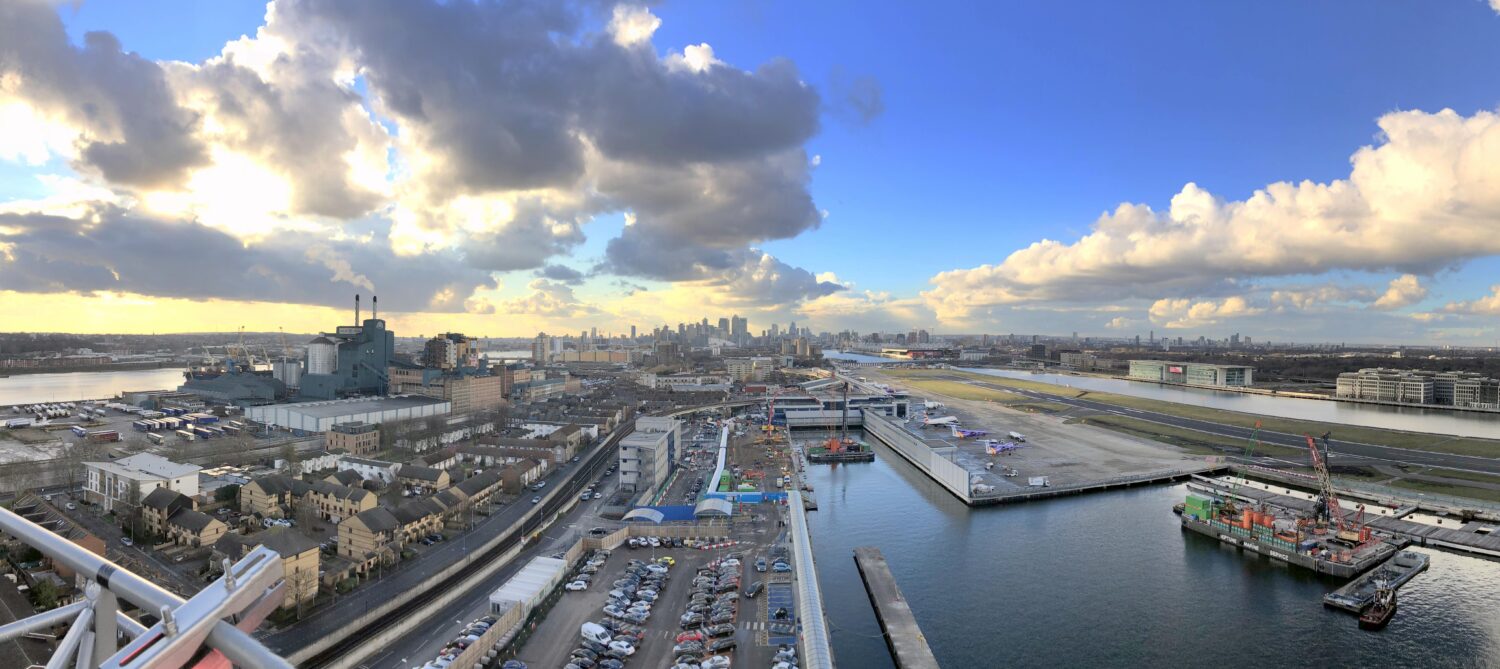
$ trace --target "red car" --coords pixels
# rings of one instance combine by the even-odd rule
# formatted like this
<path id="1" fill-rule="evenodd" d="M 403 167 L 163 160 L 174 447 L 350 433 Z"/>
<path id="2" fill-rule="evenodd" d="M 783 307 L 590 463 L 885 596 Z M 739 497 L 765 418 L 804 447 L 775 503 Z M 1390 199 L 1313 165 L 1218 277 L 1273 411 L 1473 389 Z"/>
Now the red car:
<path id="1" fill-rule="evenodd" d="M 675 642 L 680 643 L 691 641 L 704 641 L 704 635 L 699 631 L 690 631 L 681 633 L 676 637 Z"/>

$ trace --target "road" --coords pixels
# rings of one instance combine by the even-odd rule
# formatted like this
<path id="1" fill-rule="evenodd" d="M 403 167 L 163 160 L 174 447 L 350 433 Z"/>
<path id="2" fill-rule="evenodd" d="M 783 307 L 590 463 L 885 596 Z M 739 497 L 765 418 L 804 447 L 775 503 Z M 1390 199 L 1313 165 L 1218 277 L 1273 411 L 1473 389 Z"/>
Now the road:
<path id="1" fill-rule="evenodd" d="M 435 574 L 456 563 L 473 561 L 468 547 L 480 545 L 492 538 L 513 529 L 533 507 L 529 502 L 518 502 L 501 509 L 476 525 L 475 529 L 426 552 L 420 557 L 347 595 L 290 627 L 264 637 L 263 642 L 276 653 L 285 656 L 327 636 L 346 632 L 348 622 L 385 603 L 393 592 L 406 592 L 417 588 Z M 561 495 L 575 495 L 582 484 L 566 485 L 575 481 L 589 480 L 605 467 L 619 434 L 618 430 L 579 463 L 566 463 L 545 475 L 548 486 L 544 506 L 554 507 L 567 500 Z M 536 529 L 535 518 L 524 529 L 528 532 Z M 582 479 L 574 479 L 581 471 L 587 472 Z"/>
<path id="2" fill-rule="evenodd" d="M 1254 430 L 1250 428 L 1176 416 L 1164 413 L 1130 408 L 1083 398 L 1072 398 L 1004 385 L 978 381 L 958 376 L 942 376 L 943 380 L 960 382 L 984 388 L 1021 395 L 1032 399 L 1067 405 L 1096 412 L 1118 415 L 1235 439 L 1249 441 Z M 1336 436 L 1330 439 L 1331 461 L 1341 461 L 1348 464 L 1359 464 L 1359 460 L 1420 465 L 1487 473 L 1500 474 L 1500 459 L 1484 457 L 1416 450 L 1337 440 Z M 1306 450 L 1306 440 L 1304 435 L 1270 431 L 1261 429 L 1258 436 L 1261 443 Z"/>
<path id="3" fill-rule="evenodd" d="M 488 612 L 488 596 L 518 572 L 533 558 L 566 550 L 580 535 L 596 525 L 616 529 L 619 522 L 598 521 L 598 510 L 608 499 L 601 499 L 578 505 L 559 521 L 540 541 L 521 553 L 507 565 L 438 612 L 431 615 L 428 624 L 384 647 L 380 653 L 362 663 L 370 669 L 399 669 L 403 667 L 418 667 L 437 656 L 437 651 L 447 644 L 463 626 Z M 610 476 L 611 486 L 618 480 L 618 476 Z"/>

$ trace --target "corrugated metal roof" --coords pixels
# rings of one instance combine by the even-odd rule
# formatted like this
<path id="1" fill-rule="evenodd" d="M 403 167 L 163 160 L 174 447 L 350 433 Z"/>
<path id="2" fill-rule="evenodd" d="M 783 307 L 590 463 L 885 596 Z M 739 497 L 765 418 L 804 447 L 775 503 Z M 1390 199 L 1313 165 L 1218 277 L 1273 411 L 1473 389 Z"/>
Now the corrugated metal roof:
<path id="1" fill-rule="evenodd" d="M 660 524 L 664 519 L 663 513 L 655 509 L 647 507 L 641 507 L 633 509 L 622 516 L 622 520 L 627 522 L 634 521 L 642 521 Z"/>
<path id="2" fill-rule="evenodd" d="M 537 557 L 532 560 L 502 586 L 491 594 L 489 598 L 492 603 L 508 601 L 522 603 L 529 607 L 561 579 L 567 567 L 567 563 L 561 559 L 546 557 Z"/>

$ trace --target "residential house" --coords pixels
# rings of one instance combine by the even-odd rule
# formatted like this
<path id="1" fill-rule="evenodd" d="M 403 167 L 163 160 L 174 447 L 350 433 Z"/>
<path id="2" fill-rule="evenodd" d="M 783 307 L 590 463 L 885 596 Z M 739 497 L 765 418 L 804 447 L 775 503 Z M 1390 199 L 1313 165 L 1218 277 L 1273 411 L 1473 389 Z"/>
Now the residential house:
<path id="1" fill-rule="evenodd" d="M 99 505 L 106 511 L 115 510 L 116 505 L 129 505 L 134 494 L 136 504 L 156 488 L 166 488 L 190 496 L 197 496 L 199 489 L 198 473 L 202 468 L 195 465 L 177 463 L 152 453 L 141 453 L 111 461 L 83 463 L 87 473 L 84 491 L 86 501 Z"/>
<path id="2" fill-rule="evenodd" d="M 318 542 L 291 528 L 278 527 L 248 535 L 226 534 L 214 544 L 214 558 L 210 563 L 217 566 L 225 557 L 234 563 L 242 558 L 257 546 L 264 546 L 281 556 L 283 564 L 283 577 L 287 583 L 282 608 L 293 608 L 300 602 L 309 602 L 316 598 L 319 588 L 320 555 Z"/>

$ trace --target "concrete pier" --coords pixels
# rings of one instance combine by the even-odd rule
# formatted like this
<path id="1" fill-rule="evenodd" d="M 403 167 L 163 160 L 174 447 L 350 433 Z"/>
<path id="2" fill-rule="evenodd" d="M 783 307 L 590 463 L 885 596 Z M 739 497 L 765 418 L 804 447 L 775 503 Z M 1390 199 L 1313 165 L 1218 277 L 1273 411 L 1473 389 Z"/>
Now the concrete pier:
<path id="1" fill-rule="evenodd" d="M 900 669 L 937 669 L 939 666 L 894 578 L 882 553 L 875 547 L 866 546 L 854 548 L 854 558 L 883 631 L 896 666 Z"/>

